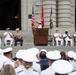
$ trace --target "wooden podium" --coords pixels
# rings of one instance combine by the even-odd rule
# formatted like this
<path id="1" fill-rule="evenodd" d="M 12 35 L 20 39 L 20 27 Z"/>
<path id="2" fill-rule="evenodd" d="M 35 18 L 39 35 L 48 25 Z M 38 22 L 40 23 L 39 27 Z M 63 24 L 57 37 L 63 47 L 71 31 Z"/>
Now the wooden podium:
<path id="1" fill-rule="evenodd" d="M 47 45 L 48 43 L 48 28 L 36 28 L 33 30 L 33 34 L 34 38 L 33 36 L 34 40 L 34 45 Z"/>

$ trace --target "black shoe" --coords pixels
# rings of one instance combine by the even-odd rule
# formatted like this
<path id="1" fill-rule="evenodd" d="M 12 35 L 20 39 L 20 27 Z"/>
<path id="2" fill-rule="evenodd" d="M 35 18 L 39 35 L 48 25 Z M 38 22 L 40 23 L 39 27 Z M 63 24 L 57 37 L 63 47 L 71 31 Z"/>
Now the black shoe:
<path id="1" fill-rule="evenodd" d="M 23 44 L 21 44 L 19 45 L 23 46 Z"/>

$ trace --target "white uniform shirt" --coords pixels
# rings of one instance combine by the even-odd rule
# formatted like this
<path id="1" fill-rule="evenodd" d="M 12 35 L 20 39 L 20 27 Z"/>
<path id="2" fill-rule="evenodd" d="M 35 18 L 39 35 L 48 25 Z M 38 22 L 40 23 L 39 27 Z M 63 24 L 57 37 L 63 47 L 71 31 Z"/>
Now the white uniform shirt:
<path id="1" fill-rule="evenodd" d="M 60 39 L 61 35 L 60 33 L 56 33 L 55 32 L 54 37 L 58 37 L 56 38 L 54 39 Z M 60 37 L 59 38 L 59 36 L 60 36 Z"/>
<path id="2" fill-rule="evenodd" d="M 4 38 L 7 39 L 11 38 L 9 34 L 10 33 L 12 36 L 12 33 L 10 32 L 6 32 L 3 34 L 6 35 L 6 34 L 8 35 Z"/>
<path id="3" fill-rule="evenodd" d="M 67 37 L 66 38 L 64 38 L 68 40 L 69 38 L 66 33 L 65 35 L 64 33 L 63 37 Z M 69 33 L 68 35 L 71 37 L 71 35 Z"/>
<path id="4" fill-rule="evenodd" d="M 55 71 L 53 70 L 51 66 L 45 70 L 44 70 L 39 74 L 42 75 L 55 75 Z"/>
<path id="5" fill-rule="evenodd" d="M 18 67 L 19 68 L 15 70 L 17 74 L 15 75 L 39 75 L 39 73 L 32 70 L 34 69 L 31 68 L 27 69 L 24 67 L 20 67 L 22 66 Z"/>
<path id="6" fill-rule="evenodd" d="M 5 62 L 4 60 L 4 65 L 10 64 L 11 65 L 15 68 L 14 62 L 10 61 L 12 60 L 6 57 L 7 58 Z"/>
<path id="7" fill-rule="evenodd" d="M 33 62 L 32 69 L 38 72 L 39 74 L 41 72 L 41 68 L 40 64 L 39 64 L 35 62 Z"/>
<path id="8" fill-rule="evenodd" d="M 40 25 L 38 25 L 38 28 L 42 28 L 42 26 Z"/>

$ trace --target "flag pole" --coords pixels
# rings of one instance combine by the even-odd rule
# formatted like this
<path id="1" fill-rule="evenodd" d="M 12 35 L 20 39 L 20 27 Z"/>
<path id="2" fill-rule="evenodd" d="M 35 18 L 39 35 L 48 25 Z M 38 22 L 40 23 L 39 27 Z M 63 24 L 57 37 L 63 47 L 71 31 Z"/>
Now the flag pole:
<path id="1" fill-rule="evenodd" d="M 51 30 L 53 27 L 52 15 L 52 8 L 51 6 L 50 18 L 50 36 L 51 34 Z"/>

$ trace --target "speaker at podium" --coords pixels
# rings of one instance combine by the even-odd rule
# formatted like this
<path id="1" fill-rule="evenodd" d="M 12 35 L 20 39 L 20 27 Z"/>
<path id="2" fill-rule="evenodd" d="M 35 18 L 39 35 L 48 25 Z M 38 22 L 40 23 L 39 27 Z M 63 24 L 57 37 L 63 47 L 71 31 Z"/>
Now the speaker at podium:
<path id="1" fill-rule="evenodd" d="M 33 31 L 33 35 L 34 45 L 48 45 L 48 29 L 50 28 L 35 28 Z"/>

